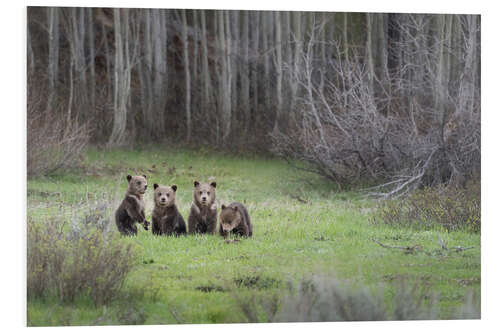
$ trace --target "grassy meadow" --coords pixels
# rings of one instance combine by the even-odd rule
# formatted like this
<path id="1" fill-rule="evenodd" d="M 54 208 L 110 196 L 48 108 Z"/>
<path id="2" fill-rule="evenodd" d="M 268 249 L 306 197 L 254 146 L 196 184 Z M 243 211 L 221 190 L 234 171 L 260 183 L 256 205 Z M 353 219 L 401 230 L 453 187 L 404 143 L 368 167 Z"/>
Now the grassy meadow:
<path id="1" fill-rule="evenodd" d="M 147 220 L 151 222 L 153 183 L 178 185 L 176 200 L 180 211 L 187 222 L 192 197 L 193 181 L 217 180 L 217 204 L 239 201 L 246 204 L 254 226 L 254 237 L 227 244 L 220 236 L 202 235 L 179 237 L 157 237 L 139 227 L 138 237 L 124 237 L 119 241 L 132 244 L 137 255 L 131 258 L 135 263 L 116 298 L 107 306 L 95 306 L 88 297 L 79 297 L 70 303 L 61 303 L 54 297 L 27 299 L 28 326 L 132 324 L 219 323 L 247 322 L 247 318 L 238 306 L 238 299 L 253 297 L 262 298 L 281 297 L 296 283 L 317 275 L 330 276 L 353 285 L 362 285 L 383 295 L 384 302 L 392 304 L 395 288 L 404 281 L 426 290 L 425 302 L 436 295 L 440 319 L 452 319 L 469 292 L 480 295 L 480 234 L 459 231 L 447 232 L 439 228 L 417 230 L 374 223 L 373 215 L 378 203 L 355 191 L 342 191 L 319 176 L 292 168 L 281 159 L 245 154 L 226 154 L 205 149 L 185 149 L 153 147 L 143 150 L 115 150 L 107 151 L 91 148 L 85 154 L 80 167 L 51 175 L 28 180 L 27 213 L 29 218 L 42 221 L 53 216 L 65 217 L 85 202 L 103 197 L 111 198 L 113 210 L 117 207 L 127 187 L 126 174 L 147 174 L 149 187 L 145 195 Z M 450 247 L 472 248 L 465 251 L 442 251 L 438 238 Z M 375 240 L 386 246 L 414 247 L 416 251 L 382 247 Z M 257 320 L 266 321 L 262 312 Z"/>

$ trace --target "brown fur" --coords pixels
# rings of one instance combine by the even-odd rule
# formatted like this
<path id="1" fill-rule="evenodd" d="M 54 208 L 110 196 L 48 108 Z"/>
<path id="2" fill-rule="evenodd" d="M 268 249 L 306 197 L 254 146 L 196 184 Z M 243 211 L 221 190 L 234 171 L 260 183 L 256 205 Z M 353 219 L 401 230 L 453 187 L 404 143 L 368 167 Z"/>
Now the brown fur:
<path id="1" fill-rule="evenodd" d="M 143 196 L 147 188 L 147 180 L 145 175 L 141 176 L 135 176 L 127 175 L 128 187 L 125 197 L 118 208 L 115 213 L 115 221 L 118 229 L 122 235 L 137 235 L 137 228 L 135 224 L 137 222 L 143 225 L 144 229 L 148 230 L 149 223 L 145 218 L 145 204 L 143 198 Z"/>
<path id="2" fill-rule="evenodd" d="M 194 183 L 193 198 L 193 203 L 191 207 L 190 214 L 188 219 L 189 233 L 206 233 L 215 234 L 217 227 L 217 208 L 215 203 L 216 195 L 216 183 L 214 182 L 208 184 L 195 181 Z"/>
<path id="3" fill-rule="evenodd" d="M 251 223 L 249 214 L 248 214 L 247 210 L 243 204 L 237 202 L 233 202 L 228 206 L 222 205 L 221 209 L 219 233 L 225 238 L 231 234 L 244 237 L 251 237 L 253 233 L 253 227 Z"/>
<path id="4" fill-rule="evenodd" d="M 167 186 L 161 186 L 157 184 L 154 184 L 154 195 L 155 207 L 152 214 L 152 233 L 158 235 L 170 235 L 174 234 L 177 235 L 186 234 L 186 225 L 184 220 L 177 208 L 175 201 L 177 185 Z"/>

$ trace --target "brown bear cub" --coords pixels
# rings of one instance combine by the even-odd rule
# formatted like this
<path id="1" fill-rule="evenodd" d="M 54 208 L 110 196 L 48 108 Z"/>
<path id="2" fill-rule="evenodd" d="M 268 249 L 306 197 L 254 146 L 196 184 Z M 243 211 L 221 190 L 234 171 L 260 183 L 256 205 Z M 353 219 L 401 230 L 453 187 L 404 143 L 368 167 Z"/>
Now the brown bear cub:
<path id="1" fill-rule="evenodd" d="M 189 233 L 206 233 L 215 234 L 217 226 L 217 207 L 215 203 L 216 193 L 216 182 L 212 182 L 209 184 L 197 182 L 199 181 L 194 181 L 193 201 L 188 220 Z"/>
<path id="2" fill-rule="evenodd" d="M 127 175 L 128 187 L 125 197 L 115 213 L 115 221 L 119 231 L 123 235 L 137 235 L 137 228 L 135 224 L 137 222 L 143 225 L 144 229 L 148 230 L 149 223 L 145 218 L 145 205 L 143 197 L 147 188 L 147 183 L 146 176 L 135 176 Z"/>
<path id="3" fill-rule="evenodd" d="M 251 223 L 249 215 L 246 208 L 243 204 L 237 202 L 232 202 L 229 206 L 221 205 L 220 224 L 219 231 L 220 235 L 225 238 L 231 234 L 244 237 L 251 237 L 253 233 L 253 227 Z"/>
<path id="4" fill-rule="evenodd" d="M 154 197 L 155 207 L 152 213 L 152 232 L 156 235 L 174 235 L 178 236 L 182 234 L 186 234 L 186 225 L 184 220 L 177 208 L 175 202 L 175 198 L 177 187 L 174 183 L 171 187 L 167 186 L 161 186 L 157 184 L 154 184 Z"/>

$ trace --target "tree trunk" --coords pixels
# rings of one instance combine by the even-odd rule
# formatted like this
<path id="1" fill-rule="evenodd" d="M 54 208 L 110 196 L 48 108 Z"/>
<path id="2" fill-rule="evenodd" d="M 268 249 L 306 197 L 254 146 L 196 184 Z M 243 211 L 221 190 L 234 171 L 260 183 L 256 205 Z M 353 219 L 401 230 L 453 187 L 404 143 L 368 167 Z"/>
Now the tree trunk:
<path id="1" fill-rule="evenodd" d="M 88 30 L 88 36 L 89 54 L 90 84 L 89 89 L 90 87 L 90 105 L 94 113 L 95 111 L 95 98 L 96 100 L 95 93 L 96 82 L 95 73 L 95 43 L 94 24 L 92 8 L 87 8 Z"/>
<path id="2" fill-rule="evenodd" d="M 279 130 L 279 124 L 282 120 L 282 67 L 283 69 L 282 60 L 282 47 L 281 24 L 281 19 L 280 12 L 276 10 L 275 15 L 276 42 L 276 78 L 277 76 L 276 93 L 277 103 L 276 110 L 274 128 L 275 130 Z"/>
<path id="3" fill-rule="evenodd" d="M 58 87 L 57 83 L 58 79 L 59 57 L 59 8 L 51 7 L 47 9 L 48 13 L 49 37 L 49 44 L 48 67 L 48 86 L 49 90 L 47 108 L 46 107 L 47 112 L 54 112 L 57 105 L 58 95 L 57 93 Z"/>
<path id="4" fill-rule="evenodd" d="M 209 111 L 213 111 L 213 107 L 211 101 L 211 81 L 209 69 L 208 59 L 207 36 L 206 24 L 205 9 L 200 12 L 201 17 L 202 33 L 201 41 L 202 39 L 202 70 L 203 86 L 202 105 L 203 109 Z"/>
<path id="5" fill-rule="evenodd" d="M 249 113 L 249 98 L 250 94 L 249 67 L 249 11 L 243 11 L 242 14 L 243 18 L 242 41 L 242 54 L 243 52 L 242 61 L 240 74 L 241 82 L 241 105 L 243 116 L 243 129 L 245 134 L 247 133 L 248 125 L 247 125 L 250 120 Z"/>
<path id="6" fill-rule="evenodd" d="M 188 45 L 187 30 L 187 24 L 186 11 L 181 9 L 182 25 L 182 34 L 183 56 L 184 67 L 185 81 L 185 103 L 186 125 L 186 132 L 187 130 L 186 138 L 187 142 L 191 142 L 191 81 L 189 63 Z"/>
<path id="7" fill-rule="evenodd" d="M 373 95 L 374 89 L 373 85 L 375 73 L 374 68 L 372 49 L 372 14 L 366 12 L 366 44 L 365 48 L 366 52 L 366 61 L 368 68 L 368 80 L 369 88 Z"/>
<path id="8" fill-rule="evenodd" d="M 111 134 L 108 141 L 108 146 L 115 146 L 122 145 L 125 140 L 127 117 L 127 104 L 129 96 L 130 86 L 130 67 L 127 67 L 129 60 L 125 58 L 130 54 L 124 49 L 128 44 L 127 38 L 129 33 L 127 33 L 129 22 L 128 9 L 123 9 L 113 8 L 114 16 L 115 48 L 114 84 L 114 101 L 113 126 Z M 123 13 L 123 23 L 121 18 Z"/>

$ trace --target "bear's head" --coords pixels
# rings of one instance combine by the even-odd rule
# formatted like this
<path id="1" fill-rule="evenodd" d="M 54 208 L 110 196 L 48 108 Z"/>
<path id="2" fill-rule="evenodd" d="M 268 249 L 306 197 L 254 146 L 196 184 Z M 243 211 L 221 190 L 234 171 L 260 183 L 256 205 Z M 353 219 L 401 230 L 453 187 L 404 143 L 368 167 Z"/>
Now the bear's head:
<path id="1" fill-rule="evenodd" d="M 139 176 L 135 176 L 127 175 L 128 187 L 128 191 L 130 194 L 139 195 L 143 195 L 145 192 L 147 188 L 147 182 L 146 175 Z"/>
<path id="2" fill-rule="evenodd" d="M 177 187 L 177 185 L 168 186 L 164 186 L 156 184 L 154 184 L 154 196 L 155 206 L 160 207 L 169 207 L 175 204 L 175 199 Z"/>
<path id="3" fill-rule="evenodd" d="M 201 206 L 206 206 L 211 207 L 215 201 L 216 197 L 216 182 L 211 182 L 210 184 L 204 183 L 199 183 L 198 181 L 194 181 L 194 187 L 193 198 L 196 203 Z"/>
<path id="4" fill-rule="evenodd" d="M 242 216 L 239 210 L 236 206 L 225 206 L 224 204 L 221 206 L 220 221 L 222 229 L 226 234 L 230 232 L 234 229 L 238 227 L 242 221 Z"/>

